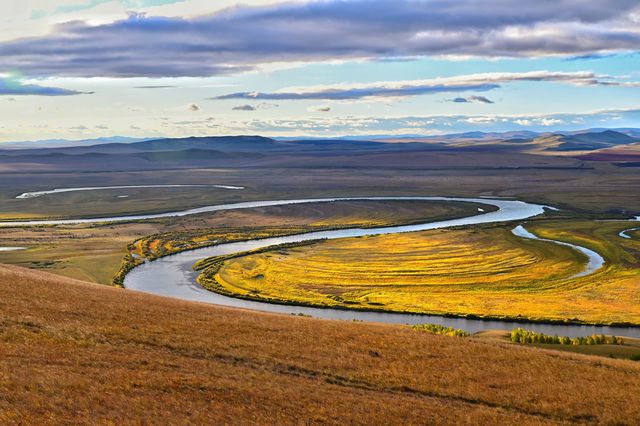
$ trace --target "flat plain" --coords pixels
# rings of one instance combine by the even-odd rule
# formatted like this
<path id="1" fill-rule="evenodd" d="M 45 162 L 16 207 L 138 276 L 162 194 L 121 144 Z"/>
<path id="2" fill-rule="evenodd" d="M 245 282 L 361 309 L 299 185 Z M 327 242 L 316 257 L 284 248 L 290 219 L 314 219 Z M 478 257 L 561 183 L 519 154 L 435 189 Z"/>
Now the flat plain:
<path id="1" fill-rule="evenodd" d="M 20 251 L 0 253 L 0 262 L 39 269 L 70 277 L 110 285 L 132 243 L 136 247 L 132 252 L 151 259 L 175 251 L 215 244 L 219 242 L 289 234 L 342 227 L 371 227 L 427 221 L 464 216 L 477 213 L 477 205 L 467 203 L 350 201 L 330 204 L 323 203 L 272 207 L 220 212 L 191 216 L 159 219 L 142 222 L 111 223 L 84 225 L 70 225 L 0 228 L 0 246 L 18 246 L 28 248 Z M 50 196 L 53 201 L 66 194 Z M 82 194 L 85 200 L 90 198 L 93 194 Z"/>

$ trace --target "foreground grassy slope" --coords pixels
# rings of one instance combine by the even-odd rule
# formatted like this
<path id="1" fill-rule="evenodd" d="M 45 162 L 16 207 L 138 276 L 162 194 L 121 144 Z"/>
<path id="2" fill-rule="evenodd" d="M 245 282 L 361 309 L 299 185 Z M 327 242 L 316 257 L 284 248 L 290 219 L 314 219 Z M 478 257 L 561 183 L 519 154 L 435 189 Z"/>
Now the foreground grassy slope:
<path id="1" fill-rule="evenodd" d="M 577 220 L 539 221 L 527 226 L 543 237 L 579 244 L 600 252 L 608 262 L 603 269 L 590 276 L 571 278 L 584 267 L 586 259 L 573 249 L 552 243 L 522 239 L 511 234 L 512 225 L 508 227 L 494 226 L 456 230 L 439 230 L 414 233 L 324 241 L 313 245 L 284 250 L 276 250 L 234 258 L 204 271 L 199 281 L 212 290 L 248 298 L 324 306 L 397 311 L 513 318 L 522 317 L 538 320 L 572 320 L 597 323 L 640 323 L 640 265 L 638 259 L 640 244 L 637 240 L 620 238 L 617 232 L 629 226 L 629 222 L 604 222 Z"/>
<path id="2" fill-rule="evenodd" d="M 114 423 L 119 424 L 159 423 L 238 424 L 340 423 L 527 424 L 575 423 L 632 424 L 640 417 L 640 363 L 537 350 L 509 344 L 432 335 L 397 326 L 339 322 L 249 312 L 165 299 L 66 279 L 36 271 L 0 265 L 0 302 L 3 314 L 0 324 L 0 424 Z"/>

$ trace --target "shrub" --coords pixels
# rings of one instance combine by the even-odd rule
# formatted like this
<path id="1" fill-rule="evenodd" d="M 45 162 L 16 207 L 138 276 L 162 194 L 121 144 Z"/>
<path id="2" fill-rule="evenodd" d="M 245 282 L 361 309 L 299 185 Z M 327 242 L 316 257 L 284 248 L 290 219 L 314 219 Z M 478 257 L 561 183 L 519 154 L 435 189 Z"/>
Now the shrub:
<path id="1" fill-rule="evenodd" d="M 574 345 L 596 345 L 609 343 L 616 345 L 620 345 L 624 344 L 624 340 L 613 335 L 608 341 L 606 336 L 601 334 L 594 334 L 590 336 L 573 338 L 566 336 L 560 337 L 556 335 L 552 336 L 546 335 L 542 333 L 537 333 L 526 329 L 518 328 L 511 331 L 510 336 L 511 341 L 517 343 L 536 343 L 551 344 Z"/>
<path id="2" fill-rule="evenodd" d="M 463 337 L 467 337 L 471 334 L 461 329 L 456 329 L 436 324 L 432 324 L 426 323 L 427 324 L 413 325 L 412 329 L 433 334 L 446 335 L 450 336 Z"/>

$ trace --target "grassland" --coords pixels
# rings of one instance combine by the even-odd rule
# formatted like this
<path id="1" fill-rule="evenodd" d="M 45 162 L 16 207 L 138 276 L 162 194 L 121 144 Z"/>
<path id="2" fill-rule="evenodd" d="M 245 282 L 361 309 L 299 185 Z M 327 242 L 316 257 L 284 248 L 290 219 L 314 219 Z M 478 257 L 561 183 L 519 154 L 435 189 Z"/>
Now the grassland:
<path id="1" fill-rule="evenodd" d="M 189 168 L 175 169 L 118 171 L 118 164 L 102 164 L 98 167 L 70 173 L 68 163 L 61 168 L 50 169 L 35 163 L 18 163 L 8 166 L 0 165 L 0 218 L 98 215 L 171 210 L 217 203 L 267 199 L 336 196 L 396 195 L 505 196 L 553 205 L 584 214 L 617 215 L 628 213 L 640 214 L 640 200 L 629 188 L 640 187 L 640 175 L 635 167 L 618 167 L 606 162 L 592 162 L 563 157 L 528 155 L 500 152 L 481 152 L 471 149 L 454 152 L 391 152 L 358 154 L 348 153 L 325 155 L 280 155 L 272 161 L 258 164 L 242 164 L 228 163 L 206 167 L 195 164 Z M 240 192 L 215 189 L 203 191 L 196 188 L 99 191 L 61 194 L 27 200 L 16 200 L 15 196 L 23 192 L 65 187 L 127 185 L 141 185 L 145 184 L 226 184 L 247 187 Z M 123 194 L 131 196 L 122 200 L 116 197 Z"/>
<path id="2" fill-rule="evenodd" d="M 640 241 L 617 237 L 618 232 L 628 226 L 629 222 L 602 222 L 578 220 L 533 221 L 528 228 L 543 237 L 579 244 L 600 252 L 607 262 L 604 268 L 588 277 L 571 278 L 582 269 L 586 259 L 570 248 L 551 243 L 521 239 L 511 234 L 509 227 L 492 226 L 324 241 L 314 245 L 235 257 L 202 272 L 200 282 L 212 290 L 252 299 L 320 306 L 483 317 L 613 324 L 640 324 L 640 257 Z"/>
<path id="3" fill-rule="evenodd" d="M 179 301 L 66 279 L 38 271 L 0 265 L 0 300 L 3 314 L 0 323 L 0 424 L 138 424 L 152 422 L 173 424 L 295 424 L 302 420 L 307 424 L 544 424 L 633 424 L 640 416 L 640 363 L 536 349 L 482 339 L 450 337 L 418 332 L 403 326 L 328 321 L 237 310 Z"/>
<path id="4" fill-rule="evenodd" d="M 0 227 L 0 246 L 23 246 L 29 249 L 15 252 L 0 252 L 0 263 L 12 264 L 49 271 L 60 275 L 109 285 L 120 269 L 123 257 L 130 253 L 151 259 L 179 250 L 204 246 L 220 242 L 288 234 L 339 227 L 355 226 L 368 227 L 465 216 L 477 213 L 477 205 L 465 203 L 418 202 L 407 201 L 387 202 L 353 201 L 352 202 L 305 204 L 220 212 L 177 218 L 171 218 L 142 222 L 63 226 L 46 226 L 11 228 Z"/>
<path id="5" fill-rule="evenodd" d="M 534 343 L 518 344 L 519 346 L 580 354 L 604 357 L 612 359 L 623 359 L 628 360 L 640 357 L 640 339 L 626 337 L 622 338 L 617 336 L 618 341 L 622 340 L 622 344 L 611 344 L 612 336 L 607 336 L 609 344 L 590 345 L 586 344 L 578 345 L 568 344 L 556 344 Z M 510 332 L 501 330 L 486 330 L 473 334 L 473 338 L 487 342 L 503 343 L 511 341 Z"/>

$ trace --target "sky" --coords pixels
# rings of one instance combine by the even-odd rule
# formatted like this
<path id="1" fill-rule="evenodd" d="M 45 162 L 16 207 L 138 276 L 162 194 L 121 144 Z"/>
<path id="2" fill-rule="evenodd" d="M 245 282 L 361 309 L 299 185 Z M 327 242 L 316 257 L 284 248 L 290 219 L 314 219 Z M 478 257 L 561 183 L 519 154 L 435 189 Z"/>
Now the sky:
<path id="1" fill-rule="evenodd" d="M 313 1 L 225 0 L 3 0 L 0 26 L 0 141 L 59 139 L 79 140 L 118 135 L 144 138 L 242 134 L 295 137 L 330 137 L 364 135 L 433 135 L 472 131 L 540 131 L 640 127 L 640 0 L 540 0 L 525 3 L 517 0 L 317 0 Z"/>

